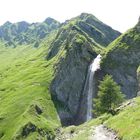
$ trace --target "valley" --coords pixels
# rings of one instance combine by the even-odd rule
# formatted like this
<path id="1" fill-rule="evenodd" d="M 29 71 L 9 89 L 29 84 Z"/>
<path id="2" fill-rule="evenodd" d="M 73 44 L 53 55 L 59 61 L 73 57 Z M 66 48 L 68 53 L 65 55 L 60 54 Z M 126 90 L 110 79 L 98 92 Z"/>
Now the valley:
<path id="1" fill-rule="evenodd" d="M 139 66 L 140 62 L 140 21 L 131 29 L 124 33 L 115 30 L 98 19 L 94 15 L 86 13 L 81 13 L 83 14 L 61 23 L 52 18 L 48 18 L 41 23 L 29 23 L 24 21 L 16 23 L 6 22 L 4 25 L 0 26 L 0 140 L 97 140 L 100 135 L 95 133 L 103 129 L 102 138 L 105 132 L 112 138 L 103 138 L 100 140 L 139 140 L 140 134 L 139 125 L 140 121 L 139 117 L 140 113 L 140 101 L 139 97 L 140 83 L 140 70 Z M 125 101 L 117 107 L 115 111 L 117 112 L 115 115 L 108 113 L 97 116 L 93 113 L 94 109 L 94 104 L 93 99 L 97 97 L 100 83 L 107 74 L 112 76 L 113 80 L 119 85 L 122 92 L 125 96 Z"/>

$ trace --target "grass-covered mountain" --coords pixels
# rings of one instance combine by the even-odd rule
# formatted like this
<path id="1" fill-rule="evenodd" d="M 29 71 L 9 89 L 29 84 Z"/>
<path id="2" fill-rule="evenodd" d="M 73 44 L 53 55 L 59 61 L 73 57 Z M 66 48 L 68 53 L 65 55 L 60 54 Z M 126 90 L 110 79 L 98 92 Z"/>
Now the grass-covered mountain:
<path id="1" fill-rule="evenodd" d="M 60 57 L 58 65 L 56 65 L 55 77 L 54 78 L 51 85 L 51 90 L 53 97 L 54 101 L 56 101 L 56 107 L 58 102 L 62 105 L 61 110 L 59 106 L 58 112 L 60 117 L 63 124 L 71 124 L 80 123 L 85 121 L 86 109 L 86 103 L 87 105 L 86 96 L 88 95 L 83 95 L 83 90 L 87 74 L 88 67 L 91 62 L 97 55 L 99 53 L 116 37 L 120 35 L 120 33 L 114 30 L 100 21 L 94 16 L 89 14 L 83 13 L 83 14 L 64 23 L 59 30 L 54 41 L 51 45 L 49 53 L 46 59 L 50 60 L 57 55 Z"/>
<path id="2" fill-rule="evenodd" d="M 57 112 L 51 99 L 51 95 L 49 90 L 49 86 L 51 81 L 53 77 L 53 67 L 52 62 L 55 63 L 57 59 L 53 59 L 47 62 L 45 57 L 47 53 L 48 46 L 51 41 L 49 40 L 45 42 L 45 46 L 43 41 L 38 49 L 31 46 L 19 46 L 16 48 L 6 48 L 1 44 L 0 51 L 1 49 L 0 57 L 1 61 L 0 62 L 0 92 L 0 139 L 5 140 L 10 140 L 31 139 L 29 140 L 36 139 L 53 139 L 54 135 L 54 129 L 61 125 L 58 117 Z"/>
<path id="3" fill-rule="evenodd" d="M 71 123 L 78 110 L 78 106 L 80 106 L 80 99 L 82 95 L 82 89 L 89 63 L 102 49 L 102 47 L 108 44 L 121 34 L 110 27 L 106 25 L 90 14 L 83 14 L 60 25 L 57 21 L 49 18 L 42 23 L 37 23 L 29 24 L 25 22 L 21 22 L 13 24 L 8 22 L 0 27 L 0 37 L 1 41 L 0 48 L 0 140 L 43 139 L 53 140 L 55 136 L 55 129 L 61 126 L 61 121 L 68 124 Z M 33 46 L 38 40 L 39 42 L 38 47 Z M 101 39 L 101 42 L 98 40 Z"/>
<path id="4" fill-rule="evenodd" d="M 60 26 L 60 23 L 57 21 L 51 18 L 47 18 L 44 22 L 40 23 L 35 23 L 29 24 L 29 23 L 24 21 L 16 23 L 6 22 L 4 25 L 0 26 L 0 40 L 4 42 L 7 46 L 11 46 L 16 47 L 17 45 L 28 44 L 34 44 L 34 47 L 38 47 L 41 39 L 45 38 L 50 32 L 56 29 Z"/>
<path id="5" fill-rule="evenodd" d="M 79 124 L 85 121 L 85 115 L 87 103 L 86 98 L 88 96 L 83 94 L 83 90 L 88 70 L 88 66 L 92 61 L 100 52 L 103 56 L 101 67 L 101 71 L 97 72 L 94 86 L 98 85 L 98 79 L 101 79 L 106 73 L 113 75 L 114 80 L 122 87 L 122 91 L 130 98 L 136 96 L 140 79 L 136 80 L 139 75 L 139 64 L 140 28 L 139 23 L 133 28 L 124 34 L 121 35 L 120 33 L 102 22 L 94 16 L 90 14 L 83 13 L 79 16 L 71 19 L 61 24 L 53 19 L 49 18 L 42 23 L 36 23 L 30 24 L 25 22 L 13 23 L 8 22 L 0 27 L 0 110 L 0 140 L 33 140 L 37 139 L 42 140 L 54 140 L 56 135 L 59 135 L 55 138 L 61 138 L 60 129 L 62 125 Z M 95 124 L 99 124 L 105 121 L 107 126 L 116 130 L 121 138 L 125 140 L 137 140 L 139 133 L 137 130 L 137 124 L 139 123 L 138 114 L 139 103 L 136 103 L 136 109 L 130 106 L 125 110 L 120 110 L 119 114 L 115 116 L 105 115 L 92 121 L 77 127 L 68 128 L 64 129 L 64 134 L 70 131 L 70 136 L 74 135 L 73 140 L 88 140 L 88 134 L 93 131 L 89 128 L 93 128 Z M 127 129 L 123 131 L 122 130 L 127 124 L 131 128 L 132 120 L 134 125 L 133 129 L 135 130 L 133 134 L 127 133 Z M 129 112 L 133 116 L 133 120 L 130 119 Z M 127 123 L 121 126 L 121 120 Z M 131 135 L 131 139 L 127 139 Z"/>

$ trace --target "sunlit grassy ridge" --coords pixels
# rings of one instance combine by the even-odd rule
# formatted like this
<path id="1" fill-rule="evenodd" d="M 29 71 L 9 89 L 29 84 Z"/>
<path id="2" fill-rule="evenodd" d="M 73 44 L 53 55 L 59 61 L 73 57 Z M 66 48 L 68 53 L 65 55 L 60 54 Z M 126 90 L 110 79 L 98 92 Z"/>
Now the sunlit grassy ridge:
<path id="1" fill-rule="evenodd" d="M 59 120 L 57 116 L 56 110 L 53 104 L 49 90 L 49 85 L 53 77 L 53 72 L 54 70 L 53 65 L 56 61 L 55 58 L 50 60 L 51 61 L 46 61 L 46 55 L 48 51 L 48 46 L 51 41 L 45 41 L 45 44 L 42 43 L 40 47 L 36 49 L 30 46 L 20 46 L 16 48 L 6 48 L 3 46 L 1 46 L 0 59 L 0 139 L 5 140 L 10 140 L 11 138 L 16 139 L 34 139 L 32 137 L 45 138 L 48 133 L 48 138 L 54 136 L 54 129 L 60 125 Z M 26 133 L 26 125 L 30 129 Z"/>
<path id="2" fill-rule="evenodd" d="M 140 117 L 139 119 L 140 113 L 140 98 L 138 97 L 139 98 L 133 99 L 133 102 L 122 110 L 119 114 L 115 116 L 110 118 L 111 119 L 107 120 L 106 125 L 111 128 L 115 130 L 118 134 L 121 139 L 124 140 L 139 140 L 140 138 L 140 128 L 139 130 L 140 124 Z"/>

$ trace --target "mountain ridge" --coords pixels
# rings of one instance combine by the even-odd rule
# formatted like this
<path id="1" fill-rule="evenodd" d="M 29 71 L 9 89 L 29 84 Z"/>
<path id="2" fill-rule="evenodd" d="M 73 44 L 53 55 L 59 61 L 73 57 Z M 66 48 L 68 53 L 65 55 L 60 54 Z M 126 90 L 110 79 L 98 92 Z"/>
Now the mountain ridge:
<path id="1" fill-rule="evenodd" d="M 89 14 L 82 14 L 81 17 L 83 18 L 79 18 L 80 16 L 73 18 L 69 21 L 68 21 L 61 26 L 57 33 L 56 37 L 51 45 L 47 58 L 49 60 L 54 59 L 52 58 L 56 56 L 59 54 L 60 60 L 56 66 L 56 70 L 54 79 L 51 84 L 51 92 L 53 96 L 54 100 L 54 102 L 60 102 L 63 104 L 64 108 L 61 110 L 58 109 L 58 113 L 60 117 L 62 124 L 66 125 L 71 124 L 77 124 L 81 123 L 85 121 L 86 103 L 86 96 L 82 95 L 83 93 L 82 91 L 85 83 L 87 71 L 88 71 L 88 67 L 91 62 L 98 54 L 102 52 L 107 45 L 113 41 L 115 37 L 119 37 L 120 33 L 115 31 L 108 26 L 103 24 L 103 23 L 98 20 L 93 16 Z M 105 30 L 99 31 L 98 31 L 97 27 L 93 26 L 97 24 L 95 21 L 95 19 L 97 20 L 98 24 L 98 27 Z M 77 109 L 82 110 L 81 116 L 77 115 L 79 114 Z M 87 19 L 91 19 L 91 23 L 85 24 L 87 23 Z M 82 102 L 84 107 L 82 109 L 82 106 L 80 102 Z M 83 24 L 83 26 L 80 25 L 81 21 Z M 113 39 L 112 36 L 113 33 L 114 35 Z M 102 38 L 102 34 L 104 35 Z M 107 34 L 110 33 L 111 35 Z M 98 41 L 101 40 L 100 42 Z"/>
<path id="2" fill-rule="evenodd" d="M 121 35 L 121 33 L 113 29 L 99 20 L 94 16 L 83 12 L 82 14 L 67 21 L 61 24 L 51 18 L 46 19 L 43 23 L 35 23 L 29 24 L 25 22 L 19 22 L 15 24 L 8 22 L 5 25 L 6 29 L 5 35 L 14 44 L 10 44 L 7 40 L 1 40 L 0 45 L 0 104 L 1 102 L 0 111 L 0 140 L 20 140 L 24 140 L 41 139 L 54 140 L 57 134 L 61 132 L 61 128 L 64 126 L 75 125 L 80 125 L 76 126 L 64 127 L 63 129 L 70 133 L 69 135 L 73 137 L 75 129 L 81 133 L 76 133 L 81 135 L 75 137 L 82 139 L 87 138 L 87 135 L 95 124 L 100 124 L 109 118 L 116 118 L 116 116 L 113 117 L 108 114 L 97 118 L 97 122 L 93 120 L 86 123 L 85 114 L 87 107 L 87 95 L 82 93 L 83 91 L 90 63 L 95 59 L 98 54 L 101 54 L 103 58 L 101 64 L 101 70 L 97 71 L 95 74 L 93 86 L 95 87 L 94 92 L 94 97 L 96 96 L 98 89 L 99 81 L 107 74 L 113 75 L 113 79 L 122 87 L 122 89 L 128 98 L 136 97 L 137 92 L 140 88 L 140 79 L 139 52 L 140 36 L 139 23 L 127 32 Z M 16 38 L 17 32 L 26 32 L 26 39 L 23 38 L 24 34 Z M 8 25 L 10 28 L 10 32 L 6 30 Z M 85 136 L 80 132 L 86 132 Z M 21 37 L 23 41 L 18 40 Z M 46 22 L 49 26 L 46 27 Z M 13 31 L 10 37 L 11 31 Z M 119 113 L 118 116 L 122 116 Z"/>
<path id="3" fill-rule="evenodd" d="M 44 38 L 52 31 L 57 29 L 60 25 L 60 23 L 55 20 L 51 18 L 47 18 L 42 22 L 33 23 L 29 24 L 29 23 L 25 21 L 21 21 L 16 23 L 7 22 L 1 26 L 0 27 L 0 38 L 1 40 L 6 42 L 8 46 L 12 46 L 16 47 L 17 45 L 30 44 L 38 42 L 38 43 Z"/>

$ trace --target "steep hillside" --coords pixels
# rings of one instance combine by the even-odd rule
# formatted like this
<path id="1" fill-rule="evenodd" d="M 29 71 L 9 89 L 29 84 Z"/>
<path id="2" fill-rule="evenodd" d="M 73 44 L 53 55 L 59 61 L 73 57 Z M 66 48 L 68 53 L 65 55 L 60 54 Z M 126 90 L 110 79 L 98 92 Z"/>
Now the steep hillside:
<path id="1" fill-rule="evenodd" d="M 16 140 L 29 139 L 27 140 L 38 139 L 42 140 L 45 139 L 52 140 L 54 139 L 57 128 L 62 125 L 77 124 L 81 123 L 85 121 L 85 112 L 87 103 L 86 98 L 83 94 L 83 89 L 89 64 L 110 42 L 120 35 L 120 33 L 114 30 L 100 21 L 92 15 L 85 13 L 64 23 L 63 23 L 58 30 L 59 23 L 50 18 L 41 23 L 30 24 L 23 22 L 12 24 L 8 22 L 4 25 L 0 27 L 0 36 L 1 40 L 0 49 L 0 140 L 9 140 L 11 139 Z M 79 117 L 79 111 L 83 114 Z"/>
<path id="2" fill-rule="evenodd" d="M 104 49 L 102 45 L 103 44 L 105 45 L 104 46 L 112 41 L 120 34 L 119 32 L 115 31 L 108 26 L 104 24 L 92 15 L 83 13 L 83 14 L 64 23 L 57 33 L 55 40 L 51 45 L 49 53 L 47 57 L 48 60 L 52 59 L 55 56 L 59 53 L 61 54 L 60 57 L 58 65 L 56 65 L 56 75 L 51 85 L 51 90 L 54 100 L 61 103 L 62 107 L 62 108 L 57 110 L 60 116 L 61 120 L 64 125 L 76 123 L 80 123 L 85 121 L 86 109 L 87 100 L 86 99 L 87 95 L 83 95 L 83 90 L 87 74 L 88 68 L 89 65 L 96 56 Z M 81 114 L 79 117 L 79 113 Z"/>
<path id="3" fill-rule="evenodd" d="M 50 83 L 53 77 L 53 64 L 57 61 L 57 57 L 49 61 L 46 61 L 45 57 L 48 51 L 48 47 L 51 42 L 51 36 L 49 40 L 44 40 L 38 49 L 34 48 L 31 46 L 20 46 L 16 48 L 5 48 L 1 43 L 0 50 L 0 108 L 0 140 L 8 140 L 15 139 L 13 140 L 26 139 L 46 139 L 50 140 L 54 138 L 55 134 L 54 129 L 61 125 L 60 124 L 55 107 L 51 99 L 49 88 Z"/>
<path id="4" fill-rule="evenodd" d="M 47 18 L 44 22 L 40 23 L 34 23 L 30 24 L 24 21 L 16 23 L 14 23 L 6 22 L 4 25 L 0 26 L 0 39 L 6 43 L 8 45 L 16 47 L 18 45 L 26 44 L 30 44 L 33 43 L 34 45 L 34 47 L 38 47 L 39 45 L 40 40 L 44 38 L 52 31 L 56 29 L 60 26 L 60 23 L 55 20 L 51 18 Z"/>
<path id="5" fill-rule="evenodd" d="M 103 126 L 101 130 L 106 132 L 106 138 L 108 134 L 108 133 L 112 133 L 114 137 L 114 139 L 129 140 L 139 140 L 140 134 L 139 126 L 140 120 L 139 122 L 140 110 L 139 112 L 140 104 L 140 99 L 139 97 L 135 98 L 132 97 L 134 97 L 138 95 L 140 95 L 140 65 L 139 67 L 140 61 L 140 20 L 137 25 L 133 28 L 129 30 L 114 41 L 105 49 L 102 51 L 100 51 L 104 53 L 102 55 L 103 57 L 101 65 L 101 69 L 96 77 L 98 82 L 99 78 L 98 76 L 103 76 L 108 73 L 109 74 L 113 75 L 114 80 L 121 86 L 123 93 L 125 93 L 127 98 L 132 98 L 134 99 L 132 99 L 125 102 L 118 108 L 116 109 L 117 113 L 117 114 L 112 116 L 111 114 L 104 114 L 101 116 L 97 118 L 83 124 L 79 126 L 71 126 L 66 128 L 60 129 L 60 130 L 56 138 L 56 140 L 62 139 L 63 140 L 90 140 L 95 138 L 94 136 L 99 132 L 98 136 L 103 137 L 101 134 L 103 134 L 96 130 L 101 126 Z M 84 104 L 83 104 L 82 108 L 83 110 L 84 108 Z M 110 138 L 109 136 L 108 139 Z"/>
<path id="6" fill-rule="evenodd" d="M 118 107 L 119 112 L 116 116 L 110 117 L 105 123 L 107 126 L 113 129 L 117 132 L 119 137 L 123 140 L 139 140 L 140 136 L 140 132 L 139 128 L 140 120 L 139 118 L 140 114 L 140 97 L 139 97 L 132 99 L 123 104 L 119 109 Z"/>
<path id="7" fill-rule="evenodd" d="M 129 30 L 114 41 L 105 49 L 102 55 L 103 57 L 101 65 L 101 72 L 100 70 L 98 74 L 96 80 L 100 80 L 99 79 L 98 75 L 103 76 L 108 73 L 109 74 L 113 75 L 114 80 L 121 86 L 123 93 L 125 93 L 127 98 L 131 98 L 140 95 L 140 65 L 139 67 L 140 61 L 140 20 L 137 25 L 133 28 Z M 110 131 L 114 136 L 115 134 L 115 139 L 128 140 L 139 140 L 140 138 L 140 132 L 139 128 L 140 118 L 139 120 L 140 112 L 139 110 L 140 106 L 140 98 L 136 97 L 123 103 L 120 107 L 116 109 L 117 113 L 117 114 L 112 116 L 111 114 L 104 114 L 101 116 L 97 118 L 83 124 L 79 126 L 71 126 L 60 130 L 59 134 L 57 136 L 56 140 L 60 139 L 65 140 L 92 140 L 96 134 L 97 132 L 97 128 L 102 124 L 104 127 L 105 132 L 106 130 L 106 137 Z M 101 132 L 98 136 L 102 137 Z M 83 108 L 84 110 L 84 105 Z M 108 139 L 110 138 L 109 136 Z"/>
<path id="8" fill-rule="evenodd" d="M 131 98 L 136 96 L 137 95 L 138 87 L 137 70 L 140 63 L 140 22 L 138 22 L 138 24 L 133 28 L 129 30 L 124 34 L 122 35 L 112 43 L 111 43 L 107 49 L 106 55 L 102 61 L 102 68 L 103 73 L 107 73 L 111 74 L 118 84 L 120 84 L 121 87 L 123 92 L 127 95 L 127 98 Z"/>

